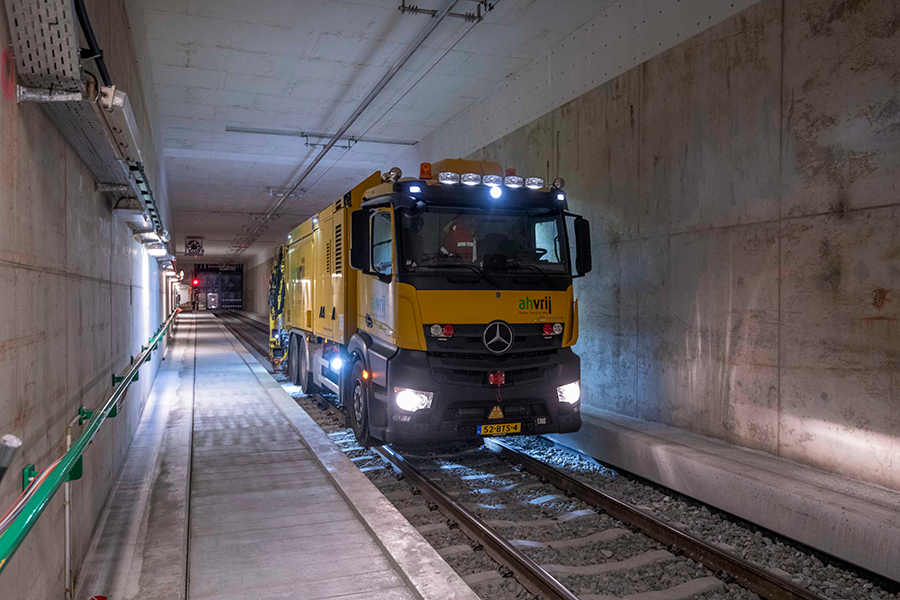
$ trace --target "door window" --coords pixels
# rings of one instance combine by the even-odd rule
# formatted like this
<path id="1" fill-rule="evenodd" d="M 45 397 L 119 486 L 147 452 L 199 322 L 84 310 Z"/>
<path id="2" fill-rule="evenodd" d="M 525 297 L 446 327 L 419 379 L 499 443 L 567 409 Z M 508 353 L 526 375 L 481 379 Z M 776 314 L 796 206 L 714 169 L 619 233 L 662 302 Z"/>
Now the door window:
<path id="1" fill-rule="evenodd" d="M 377 212 L 372 215 L 372 227 L 371 231 L 372 249 L 372 269 L 377 273 L 388 276 L 392 275 L 393 245 L 393 238 L 391 212 L 387 210 Z"/>

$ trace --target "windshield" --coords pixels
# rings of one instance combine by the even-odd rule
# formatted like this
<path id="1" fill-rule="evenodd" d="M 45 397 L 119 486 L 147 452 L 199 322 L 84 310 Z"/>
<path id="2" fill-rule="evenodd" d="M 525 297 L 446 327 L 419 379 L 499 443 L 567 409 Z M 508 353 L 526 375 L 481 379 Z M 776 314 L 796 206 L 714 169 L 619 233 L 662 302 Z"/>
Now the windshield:
<path id="1" fill-rule="evenodd" d="M 568 274 L 567 250 L 559 211 L 488 211 L 472 209 L 441 209 L 431 208 L 421 212 L 402 211 L 401 227 L 403 271 L 418 273 L 450 269 L 464 270 L 535 273 L 539 275 Z"/>

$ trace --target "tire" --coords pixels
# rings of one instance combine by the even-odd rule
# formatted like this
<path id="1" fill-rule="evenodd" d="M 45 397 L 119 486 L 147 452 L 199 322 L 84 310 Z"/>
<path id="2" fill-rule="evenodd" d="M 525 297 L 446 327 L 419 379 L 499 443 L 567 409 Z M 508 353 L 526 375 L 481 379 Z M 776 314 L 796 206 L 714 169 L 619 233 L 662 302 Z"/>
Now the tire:
<path id="1" fill-rule="evenodd" d="M 300 346 L 301 346 L 298 335 L 290 334 L 290 339 L 288 347 L 287 370 L 288 378 L 293 385 L 300 385 L 299 364 Z"/>
<path id="2" fill-rule="evenodd" d="M 354 364 L 348 384 L 349 396 L 346 408 L 349 423 L 360 446 L 365 448 L 374 445 L 375 441 L 370 432 L 368 416 L 368 406 L 370 398 L 370 390 L 367 382 L 363 378 L 364 366 L 362 360 L 356 360 Z"/>
<path id="3" fill-rule="evenodd" d="M 313 381 L 313 375 L 311 365 L 311 357 L 309 351 L 308 345 L 305 336 L 298 340 L 299 349 L 298 360 L 298 384 L 306 395 L 313 395 L 318 391 L 318 387 Z"/>

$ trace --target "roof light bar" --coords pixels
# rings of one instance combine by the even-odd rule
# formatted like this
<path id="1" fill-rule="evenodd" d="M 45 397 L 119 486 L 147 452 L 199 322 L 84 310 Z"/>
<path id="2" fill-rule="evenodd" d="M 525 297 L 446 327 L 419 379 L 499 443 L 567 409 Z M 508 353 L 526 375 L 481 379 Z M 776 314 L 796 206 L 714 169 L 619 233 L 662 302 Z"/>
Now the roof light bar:
<path id="1" fill-rule="evenodd" d="M 532 189 L 539 189 L 543 188 L 545 183 L 543 178 L 535 177 L 530 177 L 525 180 L 525 187 Z"/>
<path id="2" fill-rule="evenodd" d="M 466 185 L 478 185 L 482 183 L 482 176 L 476 173 L 465 173 L 461 175 L 461 182 Z"/>
<path id="3" fill-rule="evenodd" d="M 460 183 L 460 174 L 453 172 L 440 172 L 438 175 L 438 181 L 443 184 L 456 184 Z"/>
<path id="4" fill-rule="evenodd" d="M 493 187 L 499 186 L 503 184 L 503 177 L 496 175 L 485 175 L 482 179 L 483 183 L 488 186 Z"/>
<path id="5" fill-rule="evenodd" d="M 519 188 L 523 187 L 525 182 L 524 178 L 519 176 L 512 175 L 505 177 L 505 185 L 510 188 Z"/>

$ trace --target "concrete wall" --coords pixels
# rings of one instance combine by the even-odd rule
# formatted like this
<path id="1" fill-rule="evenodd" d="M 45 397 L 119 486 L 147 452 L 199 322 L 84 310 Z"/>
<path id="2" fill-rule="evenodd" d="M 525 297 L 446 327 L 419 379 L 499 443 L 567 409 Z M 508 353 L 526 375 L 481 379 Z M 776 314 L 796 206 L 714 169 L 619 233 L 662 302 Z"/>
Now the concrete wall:
<path id="1" fill-rule="evenodd" d="M 269 311 L 268 303 L 269 281 L 275 258 L 269 258 L 253 266 L 246 264 L 244 272 L 244 310 L 254 313 L 261 316 L 268 317 Z"/>
<path id="2" fill-rule="evenodd" d="M 95 180 L 37 106 L 15 104 L 15 65 L 4 11 L 0 11 L 0 46 L 5 49 L 2 58 L 3 73 L 0 105 L 0 361 L 0 433 L 14 433 L 25 442 L 0 488 L 0 506 L 4 511 L 20 493 L 22 468 L 31 462 L 41 469 L 65 452 L 66 425 L 77 413 L 78 407 L 96 408 L 111 392 L 111 373 L 122 371 L 163 320 L 162 284 L 156 264 L 133 238 L 126 225 L 112 214 L 110 198 L 94 191 Z M 151 365 L 142 368 L 140 381 L 132 385 L 119 416 L 105 424 L 85 454 L 83 479 L 72 484 L 72 516 L 74 564 L 77 573 L 92 531 L 128 449 L 162 353 L 157 352 Z M 3 598 L 32 599 L 62 598 L 65 590 L 63 493 L 59 492 L 0 577 Z M 146 165 L 158 199 L 165 205 L 165 189 L 158 164 L 151 123 L 156 122 L 142 90 L 126 14 L 121 0 L 89 0 L 86 5 L 115 83 L 128 93 L 142 132 Z"/>
<path id="3" fill-rule="evenodd" d="M 473 153 L 517 168 L 522 173 L 565 177 L 572 209 L 589 217 L 594 235 L 594 273 L 578 282 L 585 411 L 597 408 L 676 426 L 872 483 L 900 490 L 900 206 L 897 182 L 900 176 L 900 7 L 892 0 L 764 0 Z"/>

